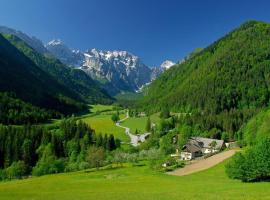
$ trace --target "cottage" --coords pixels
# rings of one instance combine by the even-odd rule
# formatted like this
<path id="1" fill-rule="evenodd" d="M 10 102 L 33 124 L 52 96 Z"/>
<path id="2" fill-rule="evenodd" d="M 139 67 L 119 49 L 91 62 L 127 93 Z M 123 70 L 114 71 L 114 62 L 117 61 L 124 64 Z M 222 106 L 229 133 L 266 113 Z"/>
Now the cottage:
<path id="1" fill-rule="evenodd" d="M 196 157 L 198 157 L 202 155 L 202 149 L 200 144 L 195 140 L 189 140 L 187 144 L 183 147 L 181 154 L 180 153 L 181 160 L 190 160 Z"/>
<path id="2" fill-rule="evenodd" d="M 181 160 L 191 160 L 197 157 L 208 154 L 217 152 L 221 150 L 225 147 L 225 144 L 223 140 L 219 140 L 206 138 L 198 137 L 193 137 L 189 139 L 187 143 L 182 149 L 182 151 L 180 155 Z"/>

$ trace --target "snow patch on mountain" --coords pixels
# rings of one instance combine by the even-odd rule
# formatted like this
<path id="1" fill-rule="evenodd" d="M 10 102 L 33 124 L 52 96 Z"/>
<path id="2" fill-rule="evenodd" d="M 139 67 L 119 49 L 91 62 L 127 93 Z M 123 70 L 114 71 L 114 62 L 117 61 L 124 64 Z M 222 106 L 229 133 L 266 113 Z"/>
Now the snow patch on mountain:
<path id="1" fill-rule="evenodd" d="M 160 66 L 162 68 L 167 70 L 168 69 L 177 63 L 173 63 L 175 62 L 169 60 L 165 60 Z"/>
<path id="2" fill-rule="evenodd" d="M 138 56 L 136 56 L 129 52 L 125 51 L 120 51 L 116 50 L 108 51 L 95 49 L 91 49 L 84 51 L 77 50 L 73 50 L 66 46 L 64 42 L 59 39 L 54 39 L 47 44 L 46 47 L 50 52 L 62 62 L 69 66 L 78 68 L 86 72 L 92 78 L 102 82 L 104 89 L 106 89 L 109 94 L 113 95 L 122 91 L 127 91 L 136 92 L 141 91 L 141 89 L 159 76 L 163 72 L 168 69 L 175 64 L 171 61 L 167 60 L 160 65 L 162 66 L 150 68 L 142 62 Z"/>

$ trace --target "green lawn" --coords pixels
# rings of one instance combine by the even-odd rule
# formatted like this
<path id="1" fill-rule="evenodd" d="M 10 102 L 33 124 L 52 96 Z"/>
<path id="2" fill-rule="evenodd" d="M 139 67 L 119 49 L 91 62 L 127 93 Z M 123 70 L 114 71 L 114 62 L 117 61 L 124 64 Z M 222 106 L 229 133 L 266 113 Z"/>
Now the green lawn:
<path id="1" fill-rule="evenodd" d="M 176 177 L 151 171 L 146 167 L 127 167 L 118 169 L 106 170 L 101 170 L 97 172 L 79 172 L 45 176 L 37 178 L 0 183 L 0 200 L 7 200 L 36 199 L 41 200 L 72 200 L 76 199 L 85 200 L 174 200 L 200 200 L 204 199 L 211 200 L 225 200 L 229 199 L 238 200 L 270 199 L 270 183 L 242 183 L 238 181 L 228 179 L 224 171 L 224 163 L 205 171 L 182 177 Z"/>
<path id="2" fill-rule="evenodd" d="M 124 129 L 121 128 L 116 126 L 112 121 L 111 119 L 111 115 L 107 113 L 100 113 L 102 114 L 94 115 L 90 115 L 82 118 L 83 121 L 90 125 L 91 128 L 95 130 L 96 133 L 106 134 L 113 134 L 115 137 L 120 139 L 125 142 L 129 142 L 129 138 L 128 137 L 125 133 Z M 121 113 L 120 118 L 124 118 L 125 115 Z"/>

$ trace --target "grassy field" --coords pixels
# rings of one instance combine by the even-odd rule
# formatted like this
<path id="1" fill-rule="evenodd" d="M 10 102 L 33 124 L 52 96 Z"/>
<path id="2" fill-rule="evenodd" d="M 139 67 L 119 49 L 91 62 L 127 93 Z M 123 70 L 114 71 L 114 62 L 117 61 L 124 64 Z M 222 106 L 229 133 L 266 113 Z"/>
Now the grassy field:
<path id="1" fill-rule="evenodd" d="M 98 112 L 103 112 L 109 110 L 113 110 L 113 105 L 104 105 L 98 104 L 96 105 L 91 105 L 90 111 L 94 113 L 100 111 Z"/>
<path id="2" fill-rule="evenodd" d="M 146 128 L 147 118 L 149 117 L 131 117 L 121 123 L 122 125 L 130 128 L 131 132 L 132 133 L 134 134 L 136 130 L 136 128 L 139 132 L 140 133 L 144 133 L 146 132 Z M 158 124 L 160 120 L 159 115 L 158 113 L 151 115 L 150 118 L 151 122 Z"/>
<path id="3" fill-rule="evenodd" d="M 45 176 L 37 178 L 0 183 L 0 200 L 7 200 L 33 199 L 44 200 L 72 200 L 77 199 L 84 200 L 90 200 L 94 199 L 103 200 L 190 200 L 202 199 L 213 200 L 217 199 L 222 200 L 232 199 L 239 200 L 270 199 L 270 183 L 242 183 L 239 181 L 232 180 L 227 177 L 224 171 L 224 162 L 208 170 L 190 175 L 181 177 L 172 176 L 151 171 L 146 166 L 140 167 L 127 167 L 118 169 L 102 170 L 95 172 L 79 172 Z"/>
<path id="4" fill-rule="evenodd" d="M 120 124 L 126 127 L 129 127 L 131 132 L 132 133 L 134 134 L 136 130 L 136 128 L 139 132 L 140 133 L 144 133 L 146 132 L 145 128 L 146 128 L 147 117 L 138 117 L 134 118 L 136 117 L 131 117 L 129 118 Z"/>
<path id="5" fill-rule="evenodd" d="M 102 113 L 97 115 L 91 116 L 87 116 L 89 117 L 82 118 L 83 121 L 90 125 L 90 127 L 94 129 L 96 133 L 106 134 L 112 134 L 117 138 L 118 138 L 125 142 L 128 142 L 129 140 L 128 136 L 125 133 L 124 129 L 121 128 L 116 126 L 115 125 L 112 121 L 111 119 L 111 115 L 107 113 Z M 125 115 L 121 113 L 120 118 L 124 118 Z"/>
<path id="6" fill-rule="evenodd" d="M 102 134 L 113 134 L 115 137 L 120 139 L 125 142 L 128 142 L 129 140 L 124 131 L 124 129 L 118 127 L 112 122 L 111 118 L 111 114 L 115 112 L 112 105 L 102 105 L 98 104 L 100 105 L 91 105 L 91 110 L 90 108 L 91 113 L 94 113 L 94 114 L 88 114 L 81 117 L 81 119 L 93 128 L 97 134 L 101 133 Z M 124 118 L 126 114 L 120 114 L 120 118 Z M 95 114 L 96 112 L 100 112 L 97 114 Z"/>

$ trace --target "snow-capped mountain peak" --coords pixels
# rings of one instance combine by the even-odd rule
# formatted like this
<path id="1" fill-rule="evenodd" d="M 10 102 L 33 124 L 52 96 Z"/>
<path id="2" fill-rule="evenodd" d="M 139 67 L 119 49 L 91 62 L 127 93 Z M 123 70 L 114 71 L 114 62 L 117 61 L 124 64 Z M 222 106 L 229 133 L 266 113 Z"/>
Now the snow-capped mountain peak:
<path id="1" fill-rule="evenodd" d="M 49 41 L 47 45 L 45 46 L 50 46 L 59 45 L 63 45 L 65 44 L 61 41 L 63 40 L 58 39 L 54 39 L 50 41 Z"/>
<path id="2" fill-rule="evenodd" d="M 121 50 L 100 50 L 95 48 L 87 50 L 83 52 L 78 50 L 73 50 L 68 47 L 59 39 L 56 39 L 49 42 L 46 46 L 49 51 L 64 63 L 70 66 L 77 67 L 81 69 L 94 79 L 101 81 L 104 85 L 104 89 L 106 89 L 109 94 L 114 95 L 122 91 L 137 91 L 146 84 L 152 81 L 164 71 L 176 63 L 168 60 L 162 63 L 161 67 L 152 68 L 148 67 L 141 61 L 139 57 L 127 51 Z"/>
<path id="3" fill-rule="evenodd" d="M 176 63 L 173 62 L 169 60 L 165 60 L 161 65 L 160 67 L 167 70 L 168 69 L 172 66 L 176 64 Z"/>
<path id="4" fill-rule="evenodd" d="M 77 67 L 81 67 L 82 64 L 84 60 L 84 56 L 82 52 L 78 50 L 73 50 L 71 49 L 67 46 L 65 44 L 62 40 L 58 39 L 53 39 L 47 43 L 46 48 L 56 57 L 62 62 L 70 66 Z"/>

